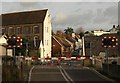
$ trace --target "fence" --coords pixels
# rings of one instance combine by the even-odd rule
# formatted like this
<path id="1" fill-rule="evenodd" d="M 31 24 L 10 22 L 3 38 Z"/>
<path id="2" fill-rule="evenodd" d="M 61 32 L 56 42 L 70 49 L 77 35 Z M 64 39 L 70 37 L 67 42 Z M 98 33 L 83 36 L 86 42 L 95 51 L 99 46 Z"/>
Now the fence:
<path id="1" fill-rule="evenodd" d="M 29 72 L 30 68 L 28 65 L 23 62 L 22 63 L 18 63 L 18 61 L 16 61 L 14 57 L 10 57 L 6 56 L 8 57 L 2 57 L 2 83 L 6 83 L 6 80 L 8 83 L 8 81 L 12 82 L 13 81 L 20 81 L 21 83 L 25 83 L 23 82 L 27 81 L 28 77 L 27 79 L 28 76 L 27 76 Z"/>
<path id="2" fill-rule="evenodd" d="M 103 72 L 111 76 L 112 77 L 120 79 L 120 65 L 114 64 L 102 64 L 103 70 Z"/>

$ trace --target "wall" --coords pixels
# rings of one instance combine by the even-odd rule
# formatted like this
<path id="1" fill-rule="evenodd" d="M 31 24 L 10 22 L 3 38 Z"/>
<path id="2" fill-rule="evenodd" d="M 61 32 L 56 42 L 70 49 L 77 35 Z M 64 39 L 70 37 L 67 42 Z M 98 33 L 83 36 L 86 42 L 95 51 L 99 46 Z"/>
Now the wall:
<path id="1" fill-rule="evenodd" d="M 0 45 L 0 56 L 5 56 L 6 54 L 6 48 Z"/>
<path id="2" fill-rule="evenodd" d="M 51 23 L 51 18 L 49 13 L 47 12 L 49 11 L 47 11 L 45 19 L 43 25 L 43 35 L 44 33 L 43 37 L 44 35 L 43 40 L 44 52 L 44 56 L 47 57 L 47 56 L 51 57 L 51 43 L 52 45 L 51 37 L 52 33 L 51 35 L 52 28 Z"/>
<path id="3" fill-rule="evenodd" d="M 42 39 L 42 26 L 43 28 L 42 23 L 37 23 L 35 24 L 27 24 L 17 25 L 3 26 L 2 27 L 6 29 L 6 32 L 5 33 L 9 35 L 9 36 L 15 34 L 19 36 L 20 35 L 21 36 L 22 35 L 24 37 L 29 37 L 30 40 L 33 40 L 33 37 L 36 35 L 37 35 L 41 38 L 39 39 Z M 31 33 L 29 34 L 24 34 L 23 32 L 25 31 L 23 31 L 26 26 L 30 26 L 29 27 L 31 30 L 30 29 Z M 34 34 L 34 28 L 33 27 L 35 26 L 39 26 L 41 28 L 39 29 L 40 31 L 38 34 Z M 17 27 L 21 27 L 22 28 L 22 34 L 16 34 L 16 31 Z M 9 34 L 8 29 L 9 27 L 13 27 L 14 29 L 12 34 Z"/>
<path id="4" fill-rule="evenodd" d="M 52 39 L 52 56 L 56 57 L 54 56 L 57 54 L 61 54 L 61 45 L 59 44 L 58 43 L 53 37 Z M 57 48 L 57 49 L 56 50 L 56 48 Z"/>
<path id="5" fill-rule="evenodd" d="M 106 65 L 108 64 L 103 64 L 102 67 L 103 67 L 103 71 L 104 73 L 108 73 L 109 75 L 113 77 L 118 78 L 120 79 L 120 65 L 112 64 Z"/>
<path id="6" fill-rule="evenodd" d="M 6 48 L 0 45 L 0 65 L 2 65 L 2 56 L 6 56 Z"/>

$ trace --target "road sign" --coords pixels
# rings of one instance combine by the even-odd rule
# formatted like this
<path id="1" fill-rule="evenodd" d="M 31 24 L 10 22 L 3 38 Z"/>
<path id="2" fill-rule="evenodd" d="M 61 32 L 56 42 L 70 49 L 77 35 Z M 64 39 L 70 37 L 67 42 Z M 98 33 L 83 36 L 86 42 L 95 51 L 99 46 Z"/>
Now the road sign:
<path id="1" fill-rule="evenodd" d="M 102 46 L 106 48 L 111 47 L 117 47 L 118 45 L 118 38 L 110 36 L 106 36 L 102 38 Z"/>

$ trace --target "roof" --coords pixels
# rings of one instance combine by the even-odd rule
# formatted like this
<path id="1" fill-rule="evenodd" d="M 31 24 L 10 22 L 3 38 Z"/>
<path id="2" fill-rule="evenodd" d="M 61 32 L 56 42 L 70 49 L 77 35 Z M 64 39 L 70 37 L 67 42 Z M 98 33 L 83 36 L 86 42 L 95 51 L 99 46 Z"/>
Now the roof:
<path id="1" fill-rule="evenodd" d="M 76 39 L 72 37 L 68 36 L 67 35 L 66 39 L 73 43 L 77 42 L 76 41 Z"/>
<path id="2" fill-rule="evenodd" d="M 0 38 L 0 45 L 7 45 L 7 40 L 6 37 L 5 39 L 6 35 L 2 35 Z"/>
<path id="3" fill-rule="evenodd" d="M 52 37 L 58 44 L 62 46 L 62 44 L 58 41 L 54 35 Z"/>
<path id="4" fill-rule="evenodd" d="M 29 11 L 20 12 L 12 13 L 2 14 L 0 17 L 1 18 L 2 16 L 2 24 L 3 26 L 8 25 L 14 25 L 27 24 L 40 23 L 42 23 L 44 20 L 48 9 L 44 9 L 44 10 Z"/>
<path id="5" fill-rule="evenodd" d="M 70 47 L 71 45 L 64 39 L 66 38 L 61 38 L 57 36 L 54 36 L 60 44 L 66 47 Z"/>

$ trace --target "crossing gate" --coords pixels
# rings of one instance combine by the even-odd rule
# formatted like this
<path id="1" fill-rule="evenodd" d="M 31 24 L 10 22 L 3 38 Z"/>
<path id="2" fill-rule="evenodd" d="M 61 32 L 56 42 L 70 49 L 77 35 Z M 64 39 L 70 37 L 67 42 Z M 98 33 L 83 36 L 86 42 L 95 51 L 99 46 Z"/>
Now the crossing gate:
<path id="1" fill-rule="evenodd" d="M 21 56 L 21 59 L 24 60 L 33 60 L 31 61 L 40 60 L 50 60 L 48 61 L 53 60 L 61 60 L 59 61 L 64 60 L 80 60 L 89 59 L 87 58 L 92 59 L 92 57 L 85 56 L 79 57 L 81 56 L 73 57 L 54 57 L 48 58 L 50 57 L 42 58 L 30 57 L 25 57 Z"/>

